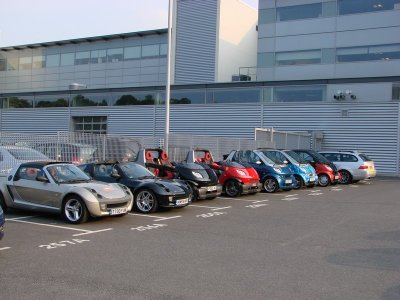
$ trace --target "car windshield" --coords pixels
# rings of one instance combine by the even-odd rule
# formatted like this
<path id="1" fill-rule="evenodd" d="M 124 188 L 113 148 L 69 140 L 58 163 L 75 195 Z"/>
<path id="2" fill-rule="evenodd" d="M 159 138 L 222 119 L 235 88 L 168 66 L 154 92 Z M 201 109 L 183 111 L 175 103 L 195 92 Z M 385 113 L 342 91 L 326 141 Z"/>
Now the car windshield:
<path id="1" fill-rule="evenodd" d="M 308 163 L 308 162 L 302 159 L 296 152 L 289 150 L 285 151 L 284 151 L 291 159 L 295 161 L 295 163 L 305 164 Z"/>
<path id="2" fill-rule="evenodd" d="M 51 165 L 46 168 L 46 169 L 55 181 L 59 183 L 69 183 L 82 182 L 86 182 L 91 180 L 92 179 L 88 176 L 80 169 L 76 166 L 71 164 L 58 164 L 56 165 Z"/>
<path id="3" fill-rule="evenodd" d="M 256 153 L 260 156 L 259 157 L 263 159 L 265 163 L 266 162 L 269 165 L 273 166 L 275 163 L 274 161 L 269 158 L 262 152 L 260 152 Z"/>
<path id="4" fill-rule="evenodd" d="M 262 154 L 273 162 L 273 163 L 278 164 L 284 164 L 284 162 L 278 158 L 275 151 L 262 151 Z"/>
<path id="5" fill-rule="evenodd" d="M 126 163 L 123 163 L 119 165 L 119 166 L 126 177 L 132 179 L 137 179 L 154 178 L 155 176 L 154 174 L 144 167 L 138 164 L 130 162 Z"/>
<path id="6" fill-rule="evenodd" d="M 9 153 L 13 156 L 18 160 L 48 160 L 49 158 L 45 155 L 33 149 L 25 148 L 8 148 Z"/>

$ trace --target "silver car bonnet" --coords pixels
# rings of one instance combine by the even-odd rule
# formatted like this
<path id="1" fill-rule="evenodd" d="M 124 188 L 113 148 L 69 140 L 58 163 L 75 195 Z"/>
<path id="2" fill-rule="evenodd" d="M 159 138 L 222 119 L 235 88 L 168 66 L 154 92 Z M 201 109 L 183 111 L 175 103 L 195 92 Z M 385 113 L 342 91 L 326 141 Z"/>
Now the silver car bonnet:
<path id="1" fill-rule="evenodd" d="M 91 190 L 93 189 L 95 192 L 105 198 L 112 199 L 118 198 L 122 198 L 126 196 L 126 192 L 117 184 L 105 183 L 96 181 L 93 181 L 89 182 L 79 183 L 67 184 L 71 186 L 85 188 Z"/>

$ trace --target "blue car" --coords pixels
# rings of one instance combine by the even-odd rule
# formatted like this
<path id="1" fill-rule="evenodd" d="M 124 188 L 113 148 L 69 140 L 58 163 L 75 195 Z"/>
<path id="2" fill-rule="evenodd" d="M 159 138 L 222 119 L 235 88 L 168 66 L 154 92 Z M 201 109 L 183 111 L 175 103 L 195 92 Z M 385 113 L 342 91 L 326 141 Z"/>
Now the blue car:
<path id="1" fill-rule="evenodd" d="M 279 190 L 284 190 L 288 191 L 296 187 L 297 182 L 292 171 L 284 164 L 279 164 L 275 163 L 264 155 L 262 151 L 256 150 L 234 150 L 227 156 L 226 160 L 229 161 L 245 162 L 251 165 L 257 172 L 260 178 L 264 192 L 273 193 Z"/>
<path id="2" fill-rule="evenodd" d="M 5 219 L 3 211 L 1 205 L 0 207 L 0 241 L 3 238 L 4 234 L 4 229 Z"/>
<path id="3" fill-rule="evenodd" d="M 269 149 L 267 150 L 261 150 L 264 155 L 276 163 L 281 164 L 286 164 L 290 169 L 293 173 L 297 181 L 297 185 L 293 189 L 299 189 L 305 186 L 310 187 L 314 187 L 318 181 L 318 177 L 315 170 L 311 165 L 306 162 L 303 162 L 299 155 L 294 152 L 290 150 L 282 150 L 284 151 L 276 150 Z"/>

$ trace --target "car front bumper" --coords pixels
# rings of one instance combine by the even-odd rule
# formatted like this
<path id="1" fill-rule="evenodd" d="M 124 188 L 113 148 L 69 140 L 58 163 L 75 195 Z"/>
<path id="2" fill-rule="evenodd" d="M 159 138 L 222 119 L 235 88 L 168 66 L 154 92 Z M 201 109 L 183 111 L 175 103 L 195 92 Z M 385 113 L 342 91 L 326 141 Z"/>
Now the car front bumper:
<path id="1" fill-rule="evenodd" d="M 211 186 L 198 187 L 197 190 L 197 199 L 205 199 L 214 198 L 221 195 L 222 191 L 222 185 L 218 184 L 217 185 Z"/>
<path id="2" fill-rule="evenodd" d="M 262 183 L 258 182 L 256 183 L 242 184 L 242 194 L 248 194 L 260 192 L 262 188 Z"/>
<path id="3" fill-rule="evenodd" d="M 115 215 L 125 214 L 132 210 L 133 202 L 133 197 L 128 195 L 122 198 L 109 200 L 105 199 L 95 202 L 86 202 L 86 205 L 91 216 L 96 217 Z"/>

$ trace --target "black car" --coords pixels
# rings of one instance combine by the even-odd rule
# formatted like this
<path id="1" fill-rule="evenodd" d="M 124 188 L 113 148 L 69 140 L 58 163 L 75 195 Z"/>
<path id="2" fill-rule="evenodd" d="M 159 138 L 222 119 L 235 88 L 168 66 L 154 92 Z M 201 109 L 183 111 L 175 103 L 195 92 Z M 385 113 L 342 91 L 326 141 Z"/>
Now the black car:
<path id="1" fill-rule="evenodd" d="M 0 241 L 3 238 L 4 234 L 4 229 L 5 219 L 4 215 L 1 204 L 0 207 Z"/>
<path id="2" fill-rule="evenodd" d="M 144 167 L 134 162 L 120 162 L 116 161 L 112 162 L 101 162 L 84 164 L 79 166 L 83 171 L 95 179 L 100 181 L 109 182 L 115 182 L 120 183 L 129 187 L 134 195 L 134 205 L 135 209 L 142 213 L 151 213 L 156 211 L 159 207 L 176 208 L 180 208 L 186 206 L 191 202 L 192 194 L 192 189 L 186 182 L 179 180 L 168 180 L 159 178 Z"/>

